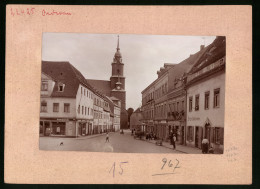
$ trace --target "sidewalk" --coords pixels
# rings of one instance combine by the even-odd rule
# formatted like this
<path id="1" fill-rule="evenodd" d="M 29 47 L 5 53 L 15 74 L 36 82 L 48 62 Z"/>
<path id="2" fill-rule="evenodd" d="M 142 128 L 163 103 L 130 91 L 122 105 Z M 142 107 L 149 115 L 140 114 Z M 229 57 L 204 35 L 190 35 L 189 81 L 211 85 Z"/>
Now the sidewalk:
<path id="1" fill-rule="evenodd" d="M 183 153 L 194 154 L 202 154 L 202 153 L 201 149 L 196 148 L 182 145 L 176 144 L 176 148 L 175 150 Z M 162 146 L 163 147 L 164 147 L 168 148 L 173 149 L 173 145 L 170 144 L 170 142 L 167 142 L 163 141 Z M 154 140 L 145 140 L 147 139 L 143 140 L 150 143 L 154 143 L 155 146 L 156 144 L 155 145 L 156 141 Z"/>
<path id="2" fill-rule="evenodd" d="M 106 135 L 106 133 L 100 133 L 102 134 L 97 134 L 82 136 L 80 136 L 74 139 L 80 140 L 93 138 L 101 136 Z M 113 134 L 118 132 L 120 131 L 115 131 L 117 132 L 109 132 L 109 134 Z"/>

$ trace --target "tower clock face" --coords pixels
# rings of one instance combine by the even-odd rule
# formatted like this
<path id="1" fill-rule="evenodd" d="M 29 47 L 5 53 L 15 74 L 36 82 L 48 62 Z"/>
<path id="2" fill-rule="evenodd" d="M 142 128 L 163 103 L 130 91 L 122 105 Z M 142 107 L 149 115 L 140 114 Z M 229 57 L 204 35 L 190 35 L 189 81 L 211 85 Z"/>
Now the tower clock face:
<path id="1" fill-rule="evenodd" d="M 120 88 L 120 86 L 117 86 L 118 91 Z"/>

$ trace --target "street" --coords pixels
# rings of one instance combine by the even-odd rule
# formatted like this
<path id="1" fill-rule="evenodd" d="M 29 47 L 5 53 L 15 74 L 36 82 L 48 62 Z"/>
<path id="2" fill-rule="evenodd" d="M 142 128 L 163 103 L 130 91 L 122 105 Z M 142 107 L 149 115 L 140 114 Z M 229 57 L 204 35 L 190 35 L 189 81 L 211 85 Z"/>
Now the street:
<path id="1" fill-rule="evenodd" d="M 119 132 L 113 133 L 114 132 L 109 133 L 109 142 L 106 142 L 106 135 L 100 135 L 94 136 L 90 138 L 89 137 L 75 138 L 68 138 L 46 137 L 40 137 L 39 146 L 41 151 L 42 150 L 68 151 L 79 151 L 102 152 L 109 152 L 132 153 L 182 153 L 163 146 L 158 146 L 152 143 L 143 140 L 135 139 L 134 138 L 129 131 L 125 131 L 125 134 L 120 134 Z M 63 141 L 63 145 L 59 144 Z"/>

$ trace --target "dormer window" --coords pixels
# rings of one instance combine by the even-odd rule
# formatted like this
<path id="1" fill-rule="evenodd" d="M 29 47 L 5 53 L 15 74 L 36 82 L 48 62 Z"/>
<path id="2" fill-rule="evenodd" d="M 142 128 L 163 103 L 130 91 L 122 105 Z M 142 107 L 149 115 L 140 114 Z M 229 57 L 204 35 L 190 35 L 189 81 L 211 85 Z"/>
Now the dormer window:
<path id="1" fill-rule="evenodd" d="M 46 81 L 42 81 L 41 87 L 41 91 L 47 91 L 48 89 L 48 82 Z"/>
<path id="2" fill-rule="evenodd" d="M 58 92 L 64 92 L 64 90 L 65 84 L 61 83 L 59 83 L 58 86 Z"/>

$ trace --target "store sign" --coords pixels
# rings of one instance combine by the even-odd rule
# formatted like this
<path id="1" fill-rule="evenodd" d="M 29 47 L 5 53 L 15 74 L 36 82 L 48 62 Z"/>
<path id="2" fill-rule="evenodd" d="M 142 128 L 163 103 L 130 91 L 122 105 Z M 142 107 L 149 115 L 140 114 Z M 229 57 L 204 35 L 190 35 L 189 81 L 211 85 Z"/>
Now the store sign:
<path id="1" fill-rule="evenodd" d="M 70 120 L 66 119 L 57 118 L 57 121 L 66 122 Z"/>
<path id="2" fill-rule="evenodd" d="M 198 117 L 188 117 L 188 121 L 200 121 L 200 118 Z"/>

